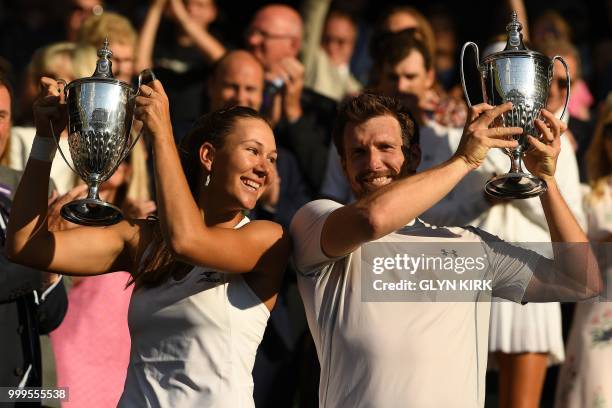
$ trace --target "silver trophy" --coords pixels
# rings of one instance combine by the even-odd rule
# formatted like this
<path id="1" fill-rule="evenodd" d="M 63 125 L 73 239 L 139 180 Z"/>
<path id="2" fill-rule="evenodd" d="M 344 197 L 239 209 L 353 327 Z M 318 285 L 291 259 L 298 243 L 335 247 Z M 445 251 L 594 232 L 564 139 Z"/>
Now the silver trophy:
<path id="1" fill-rule="evenodd" d="M 540 53 L 529 49 L 523 44 L 521 31 L 522 27 L 517 18 L 517 12 L 512 12 L 512 20 L 506 27 L 508 39 L 504 50 L 487 56 L 480 63 L 478 46 L 472 42 L 467 42 L 463 47 L 461 53 L 461 81 L 468 106 L 472 106 L 466 89 L 463 64 L 465 50 L 471 46 L 475 48 L 476 62 L 481 78 L 483 97 L 485 102 L 491 105 L 499 105 L 509 101 L 513 103 L 513 109 L 503 114 L 499 125 L 509 127 L 523 127 L 524 133 L 515 137 L 519 144 L 515 149 L 503 149 L 511 160 L 511 170 L 507 173 L 493 178 L 486 183 L 485 191 L 492 196 L 504 199 L 522 199 L 537 196 L 546 191 L 547 185 L 542 179 L 522 170 L 522 158 L 529 147 L 527 135 L 538 137 L 539 133 L 533 121 L 540 117 L 540 112 L 546 105 L 550 83 L 553 78 L 553 64 L 557 59 L 564 65 L 567 76 L 567 94 L 561 117 L 564 117 L 569 99 L 570 89 L 569 69 L 562 57 L 556 56 L 551 59 Z"/>
<path id="2" fill-rule="evenodd" d="M 138 92 L 129 85 L 113 78 L 111 58 L 112 53 L 106 39 L 102 48 L 97 51 L 98 59 L 95 72 L 91 77 L 83 78 L 72 81 L 64 88 L 68 114 L 68 145 L 74 167 L 70 165 L 59 145 L 59 136 L 52 132 L 61 155 L 71 169 L 85 181 L 89 188 L 87 198 L 73 201 L 63 206 L 60 214 L 70 222 L 92 226 L 107 226 L 119 222 L 123 217 L 120 209 L 112 204 L 100 200 L 98 192 L 101 183 L 110 178 L 120 164 L 127 156 L 141 135 L 132 136 L 132 126 L 135 101 Z M 155 79 L 151 70 L 145 70 L 138 77 L 138 90 L 144 78 L 148 77 L 146 81 Z"/>

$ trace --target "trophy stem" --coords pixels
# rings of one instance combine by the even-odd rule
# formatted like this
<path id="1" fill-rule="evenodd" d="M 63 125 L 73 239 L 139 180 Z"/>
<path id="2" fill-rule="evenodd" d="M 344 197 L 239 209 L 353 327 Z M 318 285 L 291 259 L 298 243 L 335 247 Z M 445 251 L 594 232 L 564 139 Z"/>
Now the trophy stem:
<path id="1" fill-rule="evenodd" d="M 89 226 L 106 226 L 115 224 L 123 219 L 123 217 L 120 209 L 114 205 L 100 200 L 99 195 L 99 180 L 90 181 L 87 198 L 70 202 L 62 207 L 61 214 L 64 218 L 73 223 Z"/>
<path id="2" fill-rule="evenodd" d="M 97 200 L 99 200 L 99 184 L 100 183 L 96 182 L 89 185 L 88 194 L 88 199 Z"/>
<path id="3" fill-rule="evenodd" d="M 521 173 L 522 171 L 522 154 L 521 149 L 517 149 L 512 151 L 510 156 L 511 162 L 511 166 L 510 173 Z"/>
<path id="4" fill-rule="evenodd" d="M 524 199 L 538 196 L 547 190 L 547 186 L 544 180 L 531 174 L 522 171 L 522 149 L 519 148 L 511 152 L 509 156 L 511 160 L 511 170 L 506 174 L 494 177 L 488 181 L 485 187 L 486 193 L 498 199 Z"/>

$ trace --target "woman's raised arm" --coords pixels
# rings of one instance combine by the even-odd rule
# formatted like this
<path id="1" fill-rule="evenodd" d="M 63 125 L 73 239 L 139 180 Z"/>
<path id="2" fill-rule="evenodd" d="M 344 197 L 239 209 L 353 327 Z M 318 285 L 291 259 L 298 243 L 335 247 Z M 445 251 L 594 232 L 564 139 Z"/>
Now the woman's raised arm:
<path id="1" fill-rule="evenodd" d="M 170 121 L 168 99 L 159 80 L 141 87 L 141 95 L 137 99 L 136 116 L 144 122 L 145 129 L 152 141 L 160 225 L 165 242 L 176 258 L 191 264 L 201 265 L 231 273 L 245 273 L 253 271 L 282 272 L 286 265 L 290 244 L 288 236 L 279 224 L 267 221 L 254 221 L 238 229 L 207 226 L 191 192 L 182 167 L 174 140 Z"/>
<path id="2" fill-rule="evenodd" d="M 35 103 L 34 110 L 37 132 L 32 151 L 14 198 L 8 226 L 6 247 L 7 255 L 11 260 L 41 269 L 69 275 L 95 275 L 117 270 L 129 270 L 138 247 L 140 234 L 140 224 L 124 222 L 105 228 L 80 227 L 62 231 L 49 231 L 47 220 L 48 187 L 51 165 L 55 152 L 55 147 L 50 128 L 50 120 L 55 130 L 59 132 L 66 127 L 66 116 L 62 86 L 52 79 L 43 77 L 42 82 L 44 92 Z"/>

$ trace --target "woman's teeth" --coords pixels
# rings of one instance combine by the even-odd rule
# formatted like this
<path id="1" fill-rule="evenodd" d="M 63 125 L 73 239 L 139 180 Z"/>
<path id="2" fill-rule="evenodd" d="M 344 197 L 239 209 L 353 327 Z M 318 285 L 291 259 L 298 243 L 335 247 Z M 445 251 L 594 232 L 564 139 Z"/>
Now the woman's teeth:
<path id="1" fill-rule="evenodd" d="M 258 190 L 261 186 L 261 184 L 251 180 L 247 179 L 242 179 L 243 184 L 244 184 L 248 187 L 254 191 Z"/>

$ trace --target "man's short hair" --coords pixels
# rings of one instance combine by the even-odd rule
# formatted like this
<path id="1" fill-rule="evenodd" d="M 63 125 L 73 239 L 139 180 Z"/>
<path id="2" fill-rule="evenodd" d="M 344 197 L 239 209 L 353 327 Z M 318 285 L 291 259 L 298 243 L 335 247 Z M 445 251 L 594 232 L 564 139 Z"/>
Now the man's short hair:
<path id="1" fill-rule="evenodd" d="M 341 158 L 344 159 L 345 150 L 344 147 L 344 133 L 345 129 L 348 124 L 358 125 L 363 123 L 372 118 L 387 115 L 392 116 L 398 120 L 401 130 L 402 144 L 402 151 L 406 159 L 409 157 L 409 150 L 411 146 L 419 144 L 419 131 L 418 126 L 407 106 L 398 99 L 372 93 L 364 93 L 353 98 L 349 99 L 340 105 L 332 134 L 334 144 Z"/>
<path id="2" fill-rule="evenodd" d="M 409 28 L 395 33 L 389 33 L 384 37 L 380 39 L 379 47 L 378 64 L 382 66 L 386 65 L 395 66 L 407 57 L 412 51 L 416 51 L 422 55 L 426 70 L 429 71 L 433 66 L 433 56 L 426 44 L 425 40 L 420 32 L 416 29 Z"/>

